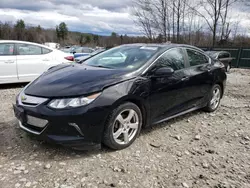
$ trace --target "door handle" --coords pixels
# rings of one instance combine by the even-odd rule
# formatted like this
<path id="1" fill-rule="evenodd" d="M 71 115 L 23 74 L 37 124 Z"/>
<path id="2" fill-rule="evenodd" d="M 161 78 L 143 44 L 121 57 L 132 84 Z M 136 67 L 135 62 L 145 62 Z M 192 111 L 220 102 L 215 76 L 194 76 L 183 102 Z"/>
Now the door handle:
<path id="1" fill-rule="evenodd" d="M 185 81 L 189 80 L 189 77 L 186 76 L 182 78 L 181 81 Z"/>
<path id="2" fill-rule="evenodd" d="M 6 64 L 14 63 L 14 61 L 10 60 L 5 61 Z"/>

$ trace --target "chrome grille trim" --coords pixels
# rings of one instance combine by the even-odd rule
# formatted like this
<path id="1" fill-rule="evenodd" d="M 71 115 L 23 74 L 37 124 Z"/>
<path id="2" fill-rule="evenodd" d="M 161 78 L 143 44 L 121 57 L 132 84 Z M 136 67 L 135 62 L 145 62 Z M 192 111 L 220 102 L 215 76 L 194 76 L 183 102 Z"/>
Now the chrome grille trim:
<path id="1" fill-rule="evenodd" d="M 18 104 L 24 106 L 35 107 L 47 101 L 48 99 L 49 98 L 37 97 L 36 97 L 28 95 L 25 94 L 23 90 L 19 95 L 18 98 Z"/>
<path id="2" fill-rule="evenodd" d="M 43 131 L 41 132 L 35 131 L 28 128 L 24 126 L 21 122 L 20 120 L 19 123 L 20 128 L 26 131 L 36 135 L 40 135 Z"/>

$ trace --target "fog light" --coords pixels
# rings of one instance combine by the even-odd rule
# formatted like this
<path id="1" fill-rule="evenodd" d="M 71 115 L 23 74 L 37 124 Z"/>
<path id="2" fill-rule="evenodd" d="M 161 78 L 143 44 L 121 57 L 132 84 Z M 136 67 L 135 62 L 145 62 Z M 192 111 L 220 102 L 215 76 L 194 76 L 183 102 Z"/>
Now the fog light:
<path id="1" fill-rule="evenodd" d="M 73 127 L 83 136 L 84 136 L 84 135 L 79 127 L 76 123 L 68 123 L 69 125 Z"/>

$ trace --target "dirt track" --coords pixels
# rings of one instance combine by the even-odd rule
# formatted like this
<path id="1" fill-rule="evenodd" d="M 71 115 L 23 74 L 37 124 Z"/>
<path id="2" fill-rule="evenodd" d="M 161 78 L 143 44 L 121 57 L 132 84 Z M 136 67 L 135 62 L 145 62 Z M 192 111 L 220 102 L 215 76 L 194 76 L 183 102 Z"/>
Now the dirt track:
<path id="1" fill-rule="evenodd" d="M 222 188 L 250 188 L 250 70 L 233 69 L 228 76 L 227 86 L 225 95 L 217 112 L 211 114 L 199 111 L 180 117 L 142 131 L 141 135 L 132 146 L 124 150 L 115 152 L 105 149 L 92 152 L 77 152 L 56 146 L 46 144 L 29 137 L 19 129 L 13 114 L 11 104 L 15 101 L 15 96 L 20 89 L 20 85 L 0 89 L 0 188 L 26 187 L 49 188 L 59 187 L 63 188 L 94 187 L 164 187 L 170 188 L 175 187 L 188 187 L 201 188 L 205 187 Z"/>

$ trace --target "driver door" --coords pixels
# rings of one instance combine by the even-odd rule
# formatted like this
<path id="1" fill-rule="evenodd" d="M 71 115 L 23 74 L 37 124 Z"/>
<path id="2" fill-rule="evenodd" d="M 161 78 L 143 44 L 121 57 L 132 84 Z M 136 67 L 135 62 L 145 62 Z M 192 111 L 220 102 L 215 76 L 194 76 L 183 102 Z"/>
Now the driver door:
<path id="1" fill-rule="evenodd" d="M 149 98 L 150 110 L 152 121 L 153 123 L 157 123 L 166 118 L 172 116 L 188 109 L 189 96 L 186 96 L 185 93 L 189 93 L 188 80 L 189 82 L 189 72 L 186 68 L 186 62 L 184 52 L 182 48 L 172 48 L 174 49 L 167 50 L 154 64 L 149 72 L 151 80 L 151 92 Z M 155 77 L 154 75 L 154 71 L 163 67 L 171 67 L 175 72 L 171 75 L 167 76 Z"/>

